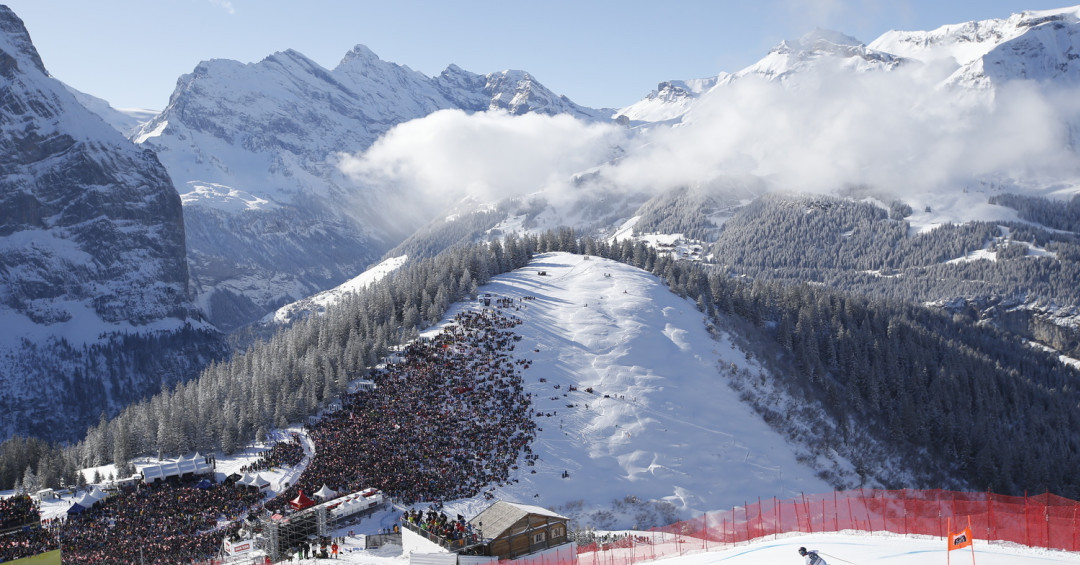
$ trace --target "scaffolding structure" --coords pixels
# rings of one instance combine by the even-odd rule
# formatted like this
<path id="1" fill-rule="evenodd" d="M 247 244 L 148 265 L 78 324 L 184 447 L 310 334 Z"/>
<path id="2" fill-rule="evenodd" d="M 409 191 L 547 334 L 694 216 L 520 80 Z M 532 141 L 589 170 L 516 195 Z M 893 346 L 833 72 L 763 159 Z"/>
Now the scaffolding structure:
<path id="1" fill-rule="evenodd" d="M 388 500 L 382 492 L 376 489 L 369 488 L 284 515 L 264 515 L 260 520 L 264 537 L 264 552 L 274 562 L 278 562 L 285 558 L 290 550 L 302 544 L 329 538 L 334 530 L 370 514 L 381 508 L 385 507 Z"/>
<path id="2" fill-rule="evenodd" d="M 304 510 L 279 519 L 270 519 L 266 521 L 264 530 L 266 537 L 266 553 L 274 563 L 280 561 L 290 549 L 297 547 L 302 543 L 307 543 L 315 539 L 324 538 L 329 536 L 326 517 L 327 513 L 325 507 L 317 507 Z"/>

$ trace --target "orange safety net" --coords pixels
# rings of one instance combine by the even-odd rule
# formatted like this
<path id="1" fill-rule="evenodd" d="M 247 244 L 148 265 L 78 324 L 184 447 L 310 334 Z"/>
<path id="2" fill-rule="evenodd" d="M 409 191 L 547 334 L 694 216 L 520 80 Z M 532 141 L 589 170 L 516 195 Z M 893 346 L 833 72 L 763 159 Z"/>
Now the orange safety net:
<path id="1" fill-rule="evenodd" d="M 937 490 L 889 490 L 861 489 L 804 496 L 787 500 L 761 500 L 723 511 L 713 512 L 641 534 L 578 546 L 577 565 L 624 565 L 712 549 L 777 534 L 796 532 L 815 533 L 847 530 L 936 536 L 945 539 L 950 535 L 948 523 L 969 525 L 973 539 L 1019 543 L 1028 546 L 1080 552 L 1080 502 L 1048 494 L 1020 497 L 984 493 Z M 562 565 L 553 560 L 545 565 Z"/>

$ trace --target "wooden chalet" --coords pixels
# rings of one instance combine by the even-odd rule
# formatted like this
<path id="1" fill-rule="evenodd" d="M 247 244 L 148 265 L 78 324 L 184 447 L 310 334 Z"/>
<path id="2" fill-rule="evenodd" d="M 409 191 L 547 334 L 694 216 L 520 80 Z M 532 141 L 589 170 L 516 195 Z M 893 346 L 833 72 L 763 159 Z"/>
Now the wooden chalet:
<path id="1" fill-rule="evenodd" d="M 568 543 L 568 518 L 541 507 L 500 501 L 493 504 L 469 521 L 474 531 L 479 532 L 485 542 L 485 554 L 502 559 L 513 559 L 524 555 L 541 551 Z"/>

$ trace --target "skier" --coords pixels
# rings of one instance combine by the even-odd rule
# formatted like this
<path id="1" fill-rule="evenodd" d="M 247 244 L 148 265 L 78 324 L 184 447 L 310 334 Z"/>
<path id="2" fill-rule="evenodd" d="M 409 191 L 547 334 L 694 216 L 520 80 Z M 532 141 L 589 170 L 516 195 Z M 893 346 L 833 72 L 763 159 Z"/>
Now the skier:
<path id="1" fill-rule="evenodd" d="M 799 554 L 805 558 L 805 565 L 827 565 L 826 561 L 818 555 L 817 549 L 808 551 L 805 547 L 800 547 L 798 550 Z"/>

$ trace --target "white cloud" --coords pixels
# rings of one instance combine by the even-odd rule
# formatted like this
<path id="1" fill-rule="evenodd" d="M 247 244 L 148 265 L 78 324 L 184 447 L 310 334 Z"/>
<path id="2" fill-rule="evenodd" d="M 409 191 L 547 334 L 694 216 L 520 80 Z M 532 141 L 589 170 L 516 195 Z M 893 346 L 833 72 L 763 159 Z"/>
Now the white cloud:
<path id="1" fill-rule="evenodd" d="M 210 3 L 223 9 L 230 15 L 235 15 L 236 11 L 232 4 L 231 0 L 209 0 Z"/>
<path id="2" fill-rule="evenodd" d="M 377 184 L 399 190 L 406 194 L 420 194 L 429 206 L 445 205 L 466 196 L 472 196 L 485 201 L 556 189 L 567 182 L 571 175 L 603 163 L 611 157 L 613 147 L 625 139 L 625 130 L 609 124 L 588 124 L 565 115 L 551 116 L 532 114 L 513 116 L 503 112 L 486 112 L 471 114 L 456 110 L 445 110 L 396 126 L 360 155 L 340 155 L 339 168 L 350 177 L 367 184 Z"/>
<path id="3" fill-rule="evenodd" d="M 864 184 L 899 195 L 961 186 L 985 174 L 1029 178 L 1032 174 L 1071 175 L 1079 169 L 1076 155 L 1067 149 L 1066 117 L 1078 118 L 1074 96 L 1047 94 L 1032 84 L 1019 82 L 991 92 L 949 91 L 938 87 L 941 78 L 923 68 L 887 73 L 856 73 L 822 64 L 817 73 L 804 75 L 794 86 L 746 78 L 705 95 L 682 126 L 653 133 L 649 144 L 607 171 L 619 185 L 670 187 L 706 181 L 725 174 L 750 174 L 770 179 L 775 186 L 787 190 L 829 192 L 850 184 Z"/>
<path id="4" fill-rule="evenodd" d="M 1070 146 L 1068 123 L 1080 123 L 1080 98 L 1074 90 L 1052 91 L 1033 83 L 1018 82 L 987 92 L 940 86 L 952 68 L 913 65 L 905 71 L 856 73 L 836 62 L 826 62 L 785 85 L 748 76 L 704 95 L 681 125 L 655 128 L 632 136 L 627 130 L 607 124 L 589 124 L 567 116 L 511 115 L 499 112 L 442 111 L 395 127 L 363 154 L 340 156 L 340 169 L 355 179 L 411 196 L 431 214 L 468 194 L 486 202 L 543 191 L 549 199 L 571 203 L 591 188 L 570 182 L 573 175 L 593 169 L 599 188 L 639 192 L 713 183 L 723 179 L 759 177 L 778 190 L 833 193 L 852 185 L 868 185 L 878 196 L 918 202 L 920 194 L 961 190 L 983 179 L 1012 179 L 1023 185 L 1080 179 L 1080 162 Z"/>

